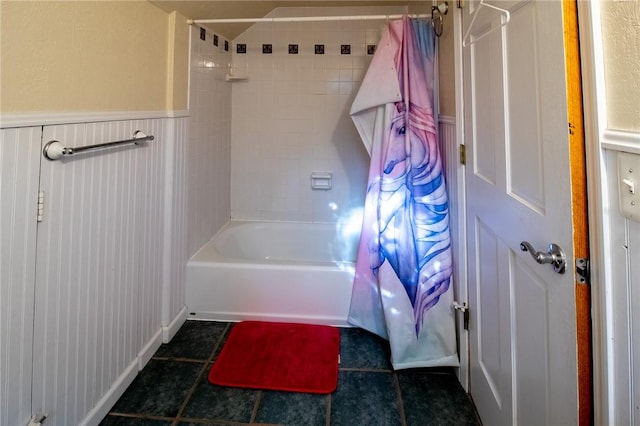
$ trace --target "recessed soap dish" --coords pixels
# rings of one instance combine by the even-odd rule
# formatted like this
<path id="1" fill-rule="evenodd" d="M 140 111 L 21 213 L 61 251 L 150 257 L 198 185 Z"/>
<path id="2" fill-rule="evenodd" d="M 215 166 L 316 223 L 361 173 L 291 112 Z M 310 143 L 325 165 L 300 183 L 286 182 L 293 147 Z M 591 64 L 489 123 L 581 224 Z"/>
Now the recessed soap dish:
<path id="1" fill-rule="evenodd" d="M 330 190 L 332 187 L 332 172 L 311 172 L 311 189 L 316 190 Z"/>

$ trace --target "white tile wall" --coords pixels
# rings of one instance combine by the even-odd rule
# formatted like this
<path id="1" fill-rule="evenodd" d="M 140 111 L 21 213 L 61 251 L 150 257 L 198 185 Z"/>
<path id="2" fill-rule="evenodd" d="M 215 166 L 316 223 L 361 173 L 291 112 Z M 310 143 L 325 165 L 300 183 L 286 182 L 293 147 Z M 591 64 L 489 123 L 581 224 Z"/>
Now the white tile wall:
<path id="1" fill-rule="evenodd" d="M 212 33 L 206 33 L 206 41 L 200 40 L 200 29 L 193 25 L 191 32 L 191 57 L 189 103 L 190 116 L 189 131 L 190 139 L 187 147 L 188 229 L 188 237 L 187 250 L 190 257 L 206 242 L 230 219 L 231 115 L 231 83 L 226 82 L 224 78 L 229 69 L 232 54 L 224 51 L 224 38 L 220 36 L 218 47 L 214 46 Z"/>
<path id="2" fill-rule="evenodd" d="M 377 44 L 385 21 L 344 21 L 338 22 L 288 23 L 267 23 L 255 24 L 233 42 L 233 72 L 238 75 L 248 75 L 249 81 L 232 83 L 231 216 L 236 219 L 334 222 L 363 204 L 369 159 L 349 115 L 350 106 L 371 59 L 366 50 L 366 44 Z M 355 7 L 351 8 L 279 8 L 267 16 L 302 16 L 396 14 L 406 13 L 406 7 Z M 312 171 L 328 171 L 334 173 L 332 190 L 310 190 L 310 175 Z M 247 54 L 236 54 L 236 43 L 247 43 Z M 288 44 L 299 44 L 299 55 L 288 55 Z M 325 44 L 325 55 L 314 55 L 314 44 Z M 351 55 L 340 55 L 340 44 L 351 44 Z M 273 54 L 262 54 L 262 43 L 272 43 Z"/>

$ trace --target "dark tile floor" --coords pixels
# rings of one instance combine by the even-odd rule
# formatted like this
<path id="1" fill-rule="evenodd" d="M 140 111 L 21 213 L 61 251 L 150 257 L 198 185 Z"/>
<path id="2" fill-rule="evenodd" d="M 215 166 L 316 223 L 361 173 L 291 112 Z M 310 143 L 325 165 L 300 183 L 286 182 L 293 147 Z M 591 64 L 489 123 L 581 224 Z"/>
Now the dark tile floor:
<path id="1" fill-rule="evenodd" d="M 229 388 L 213 385 L 208 382 L 207 375 L 233 325 L 232 323 L 187 321 L 169 344 L 162 346 L 101 423 L 105 426 L 118 425 L 237 425 L 256 424 L 309 426 L 318 425 L 379 426 L 474 425 L 480 424 L 471 400 L 461 387 L 451 369 L 423 369 L 392 371 L 389 361 L 389 350 L 387 342 L 365 331 L 354 328 L 341 328 L 341 360 L 337 390 L 329 395 L 324 395 Z"/>

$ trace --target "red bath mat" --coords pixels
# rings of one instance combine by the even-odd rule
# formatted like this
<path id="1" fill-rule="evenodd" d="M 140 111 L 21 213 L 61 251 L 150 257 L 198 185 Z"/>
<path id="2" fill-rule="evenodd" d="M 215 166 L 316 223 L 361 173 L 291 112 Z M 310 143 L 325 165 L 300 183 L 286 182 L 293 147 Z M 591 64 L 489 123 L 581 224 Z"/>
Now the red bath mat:
<path id="1" fill-rule="evenodd" d="M 340 346 L 340 333 L 338 328 L 328 326 L 286 323 L 280 323 L 253 321 L 246 321 L 235 325 L 209 373 L 209 381 L 213 384 L 224 386 L 324 394 L 333 392 L 337 388 L 339 350 Z"/>

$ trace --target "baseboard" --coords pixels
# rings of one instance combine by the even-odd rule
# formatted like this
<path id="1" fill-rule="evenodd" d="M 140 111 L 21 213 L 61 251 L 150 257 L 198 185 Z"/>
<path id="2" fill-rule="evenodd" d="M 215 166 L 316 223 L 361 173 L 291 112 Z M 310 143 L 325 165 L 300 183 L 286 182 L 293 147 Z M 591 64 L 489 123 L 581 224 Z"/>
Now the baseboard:
<path id="1" fill-rule="evenodd" d="M 174 118 L 186 117 L 189 116 L 189 110 L 183 110 L 173 111 L 167 110 L 159 111 L 107 111 L 85 112 L 40 112 L 13 114 L 4 114 L 0 115 L 0 128 L 30 127 L 35 126 L 71 124 L 84 123 L 151 119 Z"/>
<path id="2" fill-rule="evenodd" d="M 137 357 L 138 361 L 138 369 L 142 370 L 156 352 L 163 342 L 162 338 L 163 334 L 163 328 L 160 328 L 141 350 L 139 352 Z"/>
<path id="3" fill-rule="evenodd" d="M 99 424 L 134 380 L 138 373 L 150 360 L 163 342 L 163 337 L 167 332 L 167 327 L 161 327 L 140 351 L 136 357 L 110 387 L 108 391 L 91 410 L 80 424 L 89 426 Z M 187 311 L 185 307 L 174 320 L 170 326 L 176 323 L 174 335 L 186 318 Z"/>
<path id="4" fill-rule="evenodd" d="M 187 308 L 185 305 L 181 310 L 171 322 L 169 325 L 162 327 L 162 342 L 166 343 L 170 342 L 177 332 L 187 319 Z"/>
<path id="5" fill-rule="evenodd" d="M 98 425 L 111 409 L 137 376 L 139 363 L 138 359 L 136 357 L 111 386 L 107 392 L 89 412 L 79 425 L 88 426 Z"/>

